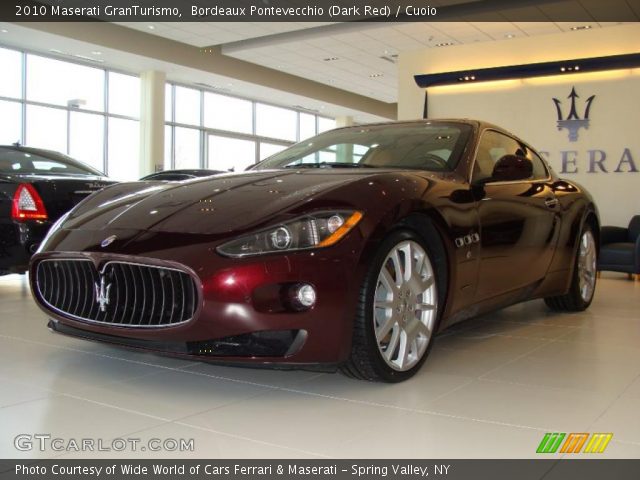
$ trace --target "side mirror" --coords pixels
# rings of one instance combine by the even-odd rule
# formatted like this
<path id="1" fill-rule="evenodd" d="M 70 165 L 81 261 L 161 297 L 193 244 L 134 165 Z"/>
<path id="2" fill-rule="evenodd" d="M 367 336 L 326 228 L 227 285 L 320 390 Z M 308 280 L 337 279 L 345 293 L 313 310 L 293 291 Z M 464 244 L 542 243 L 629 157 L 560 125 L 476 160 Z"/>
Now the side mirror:
<path id="1" fill-rule="evenodd" d="M 505 155 L 497 161 L 494 167 L 491 178 L 487 180 L 492 182 L 503 181 L 516 181 L 529 179 L 533 173 L 533 165 L 531 161 L 524 157 L 516 155 Z"/>

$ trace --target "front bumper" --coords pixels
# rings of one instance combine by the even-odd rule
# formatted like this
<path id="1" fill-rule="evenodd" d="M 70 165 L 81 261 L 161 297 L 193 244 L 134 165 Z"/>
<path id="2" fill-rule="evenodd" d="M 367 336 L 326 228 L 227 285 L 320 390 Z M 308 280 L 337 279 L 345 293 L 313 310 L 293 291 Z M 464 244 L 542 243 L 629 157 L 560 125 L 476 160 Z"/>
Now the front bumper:
<path id="1" fill-rule="evenodd" d="M 142 350 L 173 357 L 214 363 L 220 365 L 260 367 L 283 370 L 299 369 L 313 371 L 331 373 L 337 371 L 340 363 L 322 363 L 314 362 L 310 363 L 292 362 L 286 357 L 273 361 L 263 358 L 249 362 L 245 361 L 239 361 L 233 357 L 201 355 L 190 346 L 188 342 L 159 342 L 151 340 L 138 340 L 129 338 L 106 335 L 75 328 L 55 320 L 50 320 L 47 327 L 54 332 L 77 338 L 120 346 L 135 350 Z"/>
<path id="2" fill-rule="evenodd" d="M 245 259 L 230 259 L 219 256 L 210 246 L 198 245 L 182 248 L 149 249 L 148 256 L 141 256 L 134 242 L 116 254 L 92 251 L 67 253 L 64 240 L 52 251 L 36 255 L 32 262 L 31 286 L 38 305 L 54 320 L 51 328 L 62 333 L 184 357 L 216 362 L 267 365 L 277 364 L 304 367 L 314 364 L 331 369 L 348 358 L 351 346 L 352 328 L 358 293 L 364 274 L 360 261 L 362 242 L 358 235 L 351 235 L 333 247 L 281 255 L 270 255 Z M 49 308 L 39 294 L 35 271 L 39 262 L 45 259 L 67 259 L 77 257 L 89 258 L 98 266 L 108 261 L 117 260 L 156 265 L 179 265 L 196 279 L 200 295 L 198 310 L 191 320 L 180 325 L 146 328 L 90 323 L 71 318 Z M 316 288 L 317 301 L 314 307 L 305 311 L 289 310 L 282 300 L 282 287 L 301 282 L 309 283 Z M 67 237 L 68 245 L 79 233 L 70 233 Z"/>

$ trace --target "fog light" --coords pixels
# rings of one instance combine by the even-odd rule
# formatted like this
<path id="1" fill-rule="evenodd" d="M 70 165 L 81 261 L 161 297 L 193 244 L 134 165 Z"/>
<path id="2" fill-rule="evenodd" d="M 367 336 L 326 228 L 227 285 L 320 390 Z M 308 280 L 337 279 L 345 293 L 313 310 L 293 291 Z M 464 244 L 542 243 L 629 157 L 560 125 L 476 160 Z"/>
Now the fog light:
<path id="1" fill-rule="evenodd" d="M 316 301 L 316 291 L 312 285 L 303 283 L 297 285 L 292 288 L 292 298 L 294 301 L 295 305 L 301 309 L 310 309 L 315 305 Z"/>

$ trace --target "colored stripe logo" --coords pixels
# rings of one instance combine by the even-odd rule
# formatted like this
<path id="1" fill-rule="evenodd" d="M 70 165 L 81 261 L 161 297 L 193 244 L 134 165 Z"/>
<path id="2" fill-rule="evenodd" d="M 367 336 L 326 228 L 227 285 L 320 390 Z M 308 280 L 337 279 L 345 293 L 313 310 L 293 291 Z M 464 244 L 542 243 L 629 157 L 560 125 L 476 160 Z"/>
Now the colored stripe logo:
<path id="1" fill-rule="evenodd" d="M 608 445 L 613 435 L 612 433 L 568 433 L 570 434 L 554 432 L 545 434 L 535 453 L 547 454 L 562 453 L 574 454 L 581 453 L 603 453 Z"/>

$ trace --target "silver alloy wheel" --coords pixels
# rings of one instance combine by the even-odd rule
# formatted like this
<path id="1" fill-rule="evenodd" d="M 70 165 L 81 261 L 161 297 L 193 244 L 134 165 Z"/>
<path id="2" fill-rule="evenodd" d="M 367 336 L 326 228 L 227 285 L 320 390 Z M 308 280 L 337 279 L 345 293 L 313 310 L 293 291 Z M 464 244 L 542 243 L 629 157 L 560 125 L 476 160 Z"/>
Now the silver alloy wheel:
<path id="1" fill-rule="evenodd" d="M 584 302 L 589 302 L 593 295 L 595 289 L 596 277 L 596 249 L 594 237 L 590 230 L 586 230 L 582 235 L 580 242 L 578 257 L 578 269 L 579 289 L 581 297 Z"/>
<path id="2" fill-rule="evenodd" d="M 415 241 L 407 240 L 399 243 L 390 251 L 382 265 L 377 281 L 374 298 L 373 313 L 374 329 L 378 348 L 387 365 L 398 371 L 407 371 L 417 364 L 424 355 L 430 342 L 437 314 L 437 293 L 433 267 L 425 250 Z"/>

